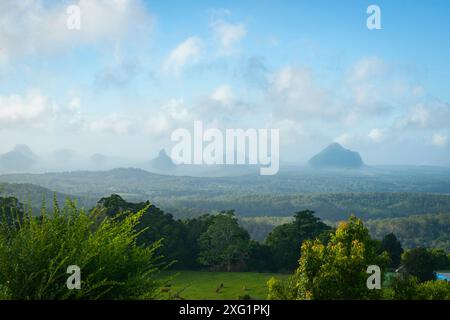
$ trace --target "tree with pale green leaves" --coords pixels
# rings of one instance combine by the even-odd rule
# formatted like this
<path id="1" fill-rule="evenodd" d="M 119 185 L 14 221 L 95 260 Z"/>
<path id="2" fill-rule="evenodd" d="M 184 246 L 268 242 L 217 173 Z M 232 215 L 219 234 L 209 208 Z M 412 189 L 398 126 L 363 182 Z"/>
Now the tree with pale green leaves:
<path id="1" fill-rule="evenodd" d="M 284 283 L 273 279 L 269 280 L 269 299 L 310 299 L 314 300 L 327 299 L 372 299 L 381 297 L 381 290 L 369 290 L 366 283 L 369 276 L 366 272 L 369 265 L 378 265 L 382 271 L 389 261 L 387 253 L 377 254 L 377 242 L 372 240 L 367 229 L 360 220 L 353 216 L 346 222 L 342 222 L 332 235 L 328 243 L 318 240 L 307 240 L 302 244 L 299 265 L 293 276 Z"/>

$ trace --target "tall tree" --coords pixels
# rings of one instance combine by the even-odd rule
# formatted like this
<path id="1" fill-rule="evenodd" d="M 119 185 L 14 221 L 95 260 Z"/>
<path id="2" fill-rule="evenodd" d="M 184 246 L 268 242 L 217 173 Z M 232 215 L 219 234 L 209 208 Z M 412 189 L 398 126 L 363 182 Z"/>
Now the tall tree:
<path id="1" fill-rule="evenodd" d="M 109 197 L 103 198 L 98 202 L 97 209 L 104 211 L 107 216 L 113 217 L 119 214 L 128 212 L 135 213 L 144 210 L 144 213 L 137 227 L 139 232 L 138 243 L 146 245 L 162 239 L 163 246 L 159 249 L 159 253 L 163 256 L 165 262 L 169 263 L 173 263 L 173 267 L 178 268 L 182 268 L 186 267 L 185 262 L 191 253 L 188 250 L 185 239 L 186 235 L 184 224 L 180 221 L 173 219 L 172 215 L 165 213 L 161 210 L 149 202 L 133 203 L 128 202 L 118 195 L 113 194 Z M 123 219 L 127 215 L 118 217 Z"/>
<path id="2" fill-rule="evenodd" d="M 244 269 L 246 261 L 248 257 L 248 249 L 250 238 L 248 232 L 239 225 L 233 210 L 221 213 L 214 217 L 213 221 L 205 233 L 200 236 L 199 241 L 200 252 L 198 260 L 201 264 L 213 270 L 220 270 L 231 271 Z"/>
<path id="3" fill-rule="evenodd" d="M 328 234 L 331 230 L 331 228 L 321 221 L 318 217 L 314 216 L 314 211 L 306 210 L 295 213 L 295 220 L 291 223 L 284 224 L 276 227 L 269 235 L 266 240 L 266 243 L 269 247 L 271 251 L 275 265 L 278 270 L 294 270 L 298 263 L 298 260 L 300 256 L 300 248 L 303 241 Z"/>
<path id="4" fill-rule="evenodd" d="M 435 274 L 434 272 L 436 267 L 435 258 L 431 251 L 425 248 L 415 248 L 405 252 L 402 257 L 402 271 L 410 275 L 418 278 L 418 280 L 422 282 L 435 279 Z"/>
<path id="5" fill-rule="evenodd" d="M 401 257 L 404 251 L 399 240 L 397 238 L 393 233 L 390 233 L 383 237 L 380 247 L 379 252 L 380 253 L 381 253 L 385 251 L 389 254 L 390 260 L 390 262 L 388 266 L 391 268 L 396 268 L 400 265 Z"/>

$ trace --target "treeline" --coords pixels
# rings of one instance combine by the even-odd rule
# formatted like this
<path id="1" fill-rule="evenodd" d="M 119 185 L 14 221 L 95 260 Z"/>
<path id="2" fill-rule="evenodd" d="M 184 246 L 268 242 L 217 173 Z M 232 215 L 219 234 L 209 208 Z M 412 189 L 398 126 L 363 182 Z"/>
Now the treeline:
<path id="1" fill-rule="evenodd" d="M 450 253 L 450 213 L 439 213 L 437 214 L 432 214 L 416 215 L 405 217 L 381 219 L 366 220 L 365 223 L 370 232 L 371 236 L 377 239 L 381 239 L 386 235 L 390 233 L 396 234 L 404 248 L 409 249 L 419 247 L 425 247 L 441 249 Z M 292 221 L 293 217 L 239 217 L 240 224 L 249 232 L 252 238 L 258 241 L 264 241 L 269 233 L 277 226 Z M 332 221 L 323 221 L 332 226 L 337 224 Z"/>
<path id="2" fill-rule="evenodd" d="M 149 202 L 134 203 L 128 202 L 118 195 L 111 195 L 100 200 L 94 209 L 101 213 L 105 217 L 114 217 L 127 212 L 136 213 L 143 210 L 144 213 L 137 227 L 139 234 L 137 240 L 139 244 L 150 244 L 161 240 L 163 245 L 157 251 L 173 269 L 189 270 L 236 271 L 279 272 L 287 272 L 295 269 L 299 256 L 300 245 L 306 240 L 318 238 L 324 240 L 331 234 L 332 228 L 316 217 L 313 211 L 305 210 L 295 213 L 293 217 L 279 218 L 266 217 L 238 219 L 233 211 L 224 211 L 213 214 L 206 214 L 190 219 L 176 219 L 170 214 L 165 212 Z M 418 239 L 413 246 L 403 244 L 404 236 L 408 234 L 409 239 L 414 239 L 411 234 L 423 240 L 440 234 L 444 237 L 448 237 L 448 215 L 443 215 L 420 217 L 412 217 L 411 222 L 417 219 L 421 223 L 412 229 L 403 228 L 403 224 L 389 223 L 383 224 L 383 220 L 369 221 L 368 226 L 373 238 L 381 239 L 389 234 L 398 234 L 403 247 L 408 248 L 422 246 L 447 249 L 441 246 L 436 246 L 437 241 L 420 243 Z M 13 205 L 23 212 L 23 205 L 10 197 L 3 205 Z M 260 236 L 257 242 L 254 238 L 255 234 Z M 392 259 L 399 260 L 398 255 Z M 378 233 L 374 231 L 377 225 Z M 421 229 L 423 223 L 425 230 Z M 379 226 L 385 226 L 384 230 Z M 390 267 L 398 267 L 398 264 Z"/>
<path id="3" fill-rule="evenodd" d="M 122 212 L 137 212 L 141 210 L 146 211 L 138 226 L 140 233 L 138 240 L 141 243 L 151 243 L 162 238 L 160 253 L 173 268 L 178 269 L 224 271 L 285 271 L 294 269 L 299 256 L 298 250 L 303 240 L 319 237 L 326 237 L 331 228 L 322 222 L 312 212 L 307 210 L 296 213 L 293 222 L 275 228 L 263 243 L 252 240 L 247 230 L 240 226 L 238 220 L 233 211 L 223 211 L 214 215 L 208 214 L 190 219 L 174 219 L 172 215 L 164 212 L 148 202 L 138 203 L 129 203 L 116 194 L 99 201 L 97 207 L 110 217 Z"/>
<path id="4" fill-rule="evenodd" d="M 385 192 L 355 193 L 298 193 L 292 194 L 254 193 L 242 192 L 238 194 L 230 193 L 215 194 L 206 192 L 202 194 L 188 195 L 156 195 L 152 196 L 153 201 L 163 208 L 172 212 L 175 216 L 187 218 L 189 214 L 194 214 L 225 210 L 233 207 L 240 216 L 251 217 L 256 216 L 278 216 L 283 217 L 292 216 L 292 212 L 304 210 L 314 210 L 321 219 L 335 221 L 346 220 L 351 213 L 357 213 L 362 220 L 402 217 L 411 215 L 430 214 L 446 212 L 450 212 L 450 195 L 417 193 L 389 193 Z M 191 208 L 187 212 L 186 208 Z"/>
<path id="5" fill-rule="evenodd" d="M 148 202 L 132 203 L 126 201 L 117 194 L 101 199 L 92 211 L 102 213 L 96 218 L 100 221 L 105 218 L 113 219 L 118 215 L 124 219 L 130 213 L 144 212 L 136 228 L 138 234 L 137 241 L 138 245 L 149 245 L 161 240 L 162 245 L 158 250 L 158 254 L 163 257 L 163 261 L 175 269 L 226 271 L 290 271 L 294 269 L 299 256 L 300 245 L 304 240 L 318 237 L 325 238 L 332 229 L 314 216 L 313 212 L 307 210 L 296 213 L 293 222 L 276 227 L 263 243 L 252 240 L 247 230 L 240 226 L 238 220 L 233 211 L 224 211 L 213 215 L 207 214 L 191 219 L 174 219 L 172 215 L 164 212 Z M 3 198 L 3 206 L 18 212 L 20 216 L 24 215 L 24 206 L 14 198 Z"/>
<path id="6" fill-rule="evenodd" d="M 189 219 L 177 219 L 148 202 L 132 203 L 126 201 L 118 195 L 112 195 L 99 201 L 96 208 L 111 217 L 124 212 L 134 212 L 145 211 L 138 226 L 141 233 L 138 239 L 139 243 L 152 243 L 161 239 L 163 244 L 159 251 L 167 263 L 171 263 L 173 269 L 228 271 L 288 272 L 295 269 L 300 255 L 299 248 L 304 241 L 318 238 L 325 241 L 334 229 L 323 222 L 310 210 L 298 211 L 293 217 L 285 218 L 281 222 L 268 218 L 261 218 L 263 221 L 277 223 L 261 241 L 256 241 L 250 236 L 249 227 L 245 222 L 238 219 L 233 211 L 224 211 L 214 214 L 207 214 Z M 380 233 L 375 236 L 381 249 L 390 252 L 392 262 L 389 266 L 397 269 L 403 249 L 393 249 L 396 245 L 388 242 L 398 242 L 397 246 L 408 248 L 394 236 L 395 240 L 390 238 L 399 231 L 386 229 L 384 233 Z M 444 215 L 428 222 L 439 221 L 448 228 L 448 221 Z M 423 234 L 418 230 L 408 230 L 414 234 Z M 424 244 L 419 244 L 413 247 L 429 247 Z M 431 237 L 433 233 L 427 233 Z M 443 228 L 442 233 L 446 232 Z"/>

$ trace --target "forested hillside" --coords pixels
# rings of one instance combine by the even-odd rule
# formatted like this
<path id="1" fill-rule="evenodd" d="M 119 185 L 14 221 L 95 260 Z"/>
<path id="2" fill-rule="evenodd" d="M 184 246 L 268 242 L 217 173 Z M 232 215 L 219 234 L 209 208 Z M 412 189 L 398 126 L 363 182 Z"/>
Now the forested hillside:
<path id="1" fill-rule="evenodd" d="M 337 221 L 346 219 L 352 212 L 364 219 L 372 219 L 407 216 L 417 214 L 435 213 L 446 212 L 450 210 L 450 195 L 415 193 L 314 193 L 279 195 L 275 194 L 244 194 L 238 195 L 210 195 L 206 197 L 186 196 L 155 196 L 151 199 L 160 206 L 169 210 L 177 216 L 185 216 L 186 208 L 195 212 L 205 213 L 213 210 L 218 211 L 233 208 L 241 216 L 290 216 L 292 211 L 308 209 L 316 211 L 317 215 L 325 220 Z"/>
<path id="2" fill-rule="evenodd" d="M 381 168 L 375 167 L 357 171 L 351 170 L 314 170 L 302 167 L 294 167 L 273 176 L 247 175 L 228 177 L 196 177 L 161 175 L 138 169 L 116 169 L 108 171 L 84 171 L 38 174 L 16 174 L 0 175 L 0 181 L 14 183 L 30 183 L 68 194 L 104 196 L 112 192 L 125 194 L 131 197 L 145 199 L 153 196 L 210 195 L 229 195 L 245 193 L 254 194 L 326 193 L 367 192 L 401 192 L 450 194 L 450 172 L 449 168 L 429 167 L 407 167 Z"/>
<path id="3" fill-rule="evenodd" d="M 73 200 L 82 208 L 90 209 L 96 204 L 96 200 L 87 196 L 75 196 L 53 191 L 43 187 L 26 183 L 20 184 L 4 183 L 0 182 L 0 196 L 6 197 L 15 196 L 19 201 L 27 206 L 31 206 L 34 213 L 39 213 L 44 200 L 47 202 L 52 202 L 55 196 L 59 204 L 64 204 L 67 199 Z"/>
<path id="4" fill-rule="evenodd" d="M 407 217 L 366 221 L 366 225 L 372 235 L 376 238 L 381 238 L 389 233 L 395 233 L 398 238 L 406 248 L 423 247 L 441 248 L 450 253 L 450 213 L 443 213 L 441 214 L 430 214 L 418 216 L 416 215 Z"/>

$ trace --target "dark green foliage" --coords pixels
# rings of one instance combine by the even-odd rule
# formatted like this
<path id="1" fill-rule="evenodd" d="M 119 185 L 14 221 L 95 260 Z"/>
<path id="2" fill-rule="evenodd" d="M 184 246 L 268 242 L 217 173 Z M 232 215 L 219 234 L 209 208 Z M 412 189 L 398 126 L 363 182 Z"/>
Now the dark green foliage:
<path id="1" fill-rule="evenodd" d="M 275 228 L 269 235 L 266 240 L 266 243 L 270 248 L 275 266 L 277 270 L 294 270 L 298 262 L 301 244 L 306 240 L 314 239 L 320 236 L 323 236 L 331 231 L 331 228 L 322 222 L 318 218 L 314 216 L 314 211 L 306 210 L 296 213 L 293 222 L 281 225 Z"/>
<path id="2" fill-rule="evenodd" d="M 198 239 L 200 251 L 198 259 L 199 263 L 212 270 L 221 271 L 235 271 L 244 270 L 248 256 L 248 249 L 250 238 L 248 232 L 239 225 L 233 210 L 227 212 L 223 212 L 215 216 L 213 221 L 205 232 Z"/>
<path id="3" fill-rule="evenodd" d="M 446 254 L 443 250 L 439 249 L 430 249 L 431 254 L 433 255 L 433 259 L 434 267 L 435 271 L 440 270 L 449 270 L 450 268 L 450 256 Z"/>
<path id="4" fill-rule="evenodd" d="M 402 257 L 402 271 L 409 275 L 416 277 L 421 282 L 435 279 L 435 275 L 436 265 L 435 257 L 431 251 L 425 248 L 416 248 L 405 252 Z"/>
<path id="5" fill-rule="evenodd" d="M 181 268 L 187 267 L 185 262 L 191 254 L 186 247 L 186 237 L 184 225 L 181 221 L 173 219 L 172 215 L 165 213 L 158 208 L 148 202 L 138 203 L 131 203 L 126 201 L 118 195 L 111 195 L 110 197 L 102 198 L 98 203 L 97 208 L 103 210 L 107 216 L 113 216 L 123 212 L 129 212 L 136 213 L 143 210 L 143 215 L 137 227 L 137 231 L 139 231 L 138 243 L 145 244 L 150 244 L 161 239 L 163 244 L 159 251 L 163 258 L 167 263 L 174 263 L 174 267 Z"/>
<path id="6" fill-rule="evenodd" d="M 388 267 L 396 269 L 400 265 L 401 257 L 402 253 L 403 255 L 403 249 L 401 245 L 401 244 L 393 233 L 390 233 L 383 237 L 382 241 L 381 241 L 379 249 L 379 253 L 386 252 L 389 254 L 390 260 Z"/>
<path id="7" fill-rule="evenodd" d="M 0 221 L 3 227 L 12 225 L 20 222 L 24 214 L 24 208 L 22 204 L 16 198 L 12 197 L 0 197 Z"/>
<path id="8" fill-rule="evenodd" d="M 137 245 L 136 239 L 138 235 L 135 228 L 145 211 L 118 217 L 109 217 L 99 220 L 101 213 L 94 209 L 90 214 L 78 209 L 70 200 L 62 210 L 55 204 L 52 212 L 47 211 L 44 206 L 41 217 L 24 216 L 20 224 L 1 229 L 0 236 L 0 294 L 3 298 L 22 299 L 152 299 L 157 297 L 159 285 L 154 276 L 158 270 L 158 258 L 155 252 L 160 245 L 159 241 L 144 247 Z M 66 272 L 69 265 L 78 265 L 81 269 L 81 290 L 68 290 L 66 286 L 68 276 Z"/>
<path id="9" fill-rule="evenodd" d="M 391 289 L 386 293 L 388 294 L 387 299 L 402 300 L 411 300 L 416 299 L 419 282 L 417 278 L 404 273 L 399 273 L 390 279 L 389 289 Z"/>
<path id="10" fill-rule="evenodd" d="M 186 233 L 185 238 L 185 242 L 184 244 L 188 253 L 184 262 L 184 266 L 190 270 L 194 270 L 201 269 L 202 265 L 198 262 L 198 258 L 201 249 L 198 241 L 201 235 L 205 233 L 214 220 L 214 215 L 203 215 L 197 218 L 183 220 L 183 225 L 184 223 Z"/>
<path id="11" fill-rule="evenodd" d="M 271 249 L 268 245 L 257 242 L 258 241 L 251 240 L 249 244 L 248 253 L 248 260 L 246 269 L 249 271 L 262 272 L 273 271 L 277 271 L 275 267 Z"/>

